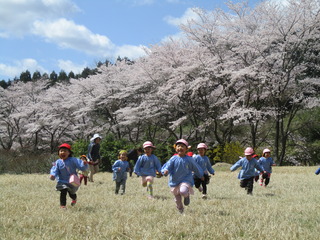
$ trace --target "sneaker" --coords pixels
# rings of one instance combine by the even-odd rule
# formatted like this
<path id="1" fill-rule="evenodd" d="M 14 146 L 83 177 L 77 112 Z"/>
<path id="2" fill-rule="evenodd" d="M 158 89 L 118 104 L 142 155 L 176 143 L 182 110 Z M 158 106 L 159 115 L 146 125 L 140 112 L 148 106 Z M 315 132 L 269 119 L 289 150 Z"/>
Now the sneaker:
<path id="1" fill-rule="evenodd" d="M 203 188 L 201 186 L 198 188 L 199 192 L 202 192 L 203 190 Z"/>
<path id="2" fill-rule="evenodd" d="M 76 204 L 77 200 L 72 200 L 71 205 L 72 206 L 74 206 Z"/>
<path id="3" fill-rule="evenodd" d="M 60 206 L 61 209 L 66 210 L 66 206 Z"/>
<path id="4" fill-rule="evenodd" d="M 190 204 L 190 197 L 188 196 L 189 197 L 185 197 L 184 200 L 184 205 L 187 206 Z"/>
<path id="5" fill-rule="evenodd" d="M 207 195 L 205 194 L 203 194 L 202 199 L 207 199 Z"/>
<path id="6" fill-rule="evenodd" d="M 153 200 L 154 198 L 151 194 L 150 196 L 149 194 L 148 199 Z"/>

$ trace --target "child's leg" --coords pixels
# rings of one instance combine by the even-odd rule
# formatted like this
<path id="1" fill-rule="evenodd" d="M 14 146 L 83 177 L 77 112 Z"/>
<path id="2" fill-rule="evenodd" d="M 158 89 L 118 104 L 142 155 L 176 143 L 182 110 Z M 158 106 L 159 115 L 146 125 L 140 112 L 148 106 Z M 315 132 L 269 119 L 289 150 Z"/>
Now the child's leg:
<path id="1" fill-rule="evenodd" d="M 80 184 L 81 184 L 84 177 L 83 173 L 82 175 L 81 173 L 79 178 L 80 180 Z"/>
<path id="2" fill-rule="evenodd" d="M 265 186 L 267 186 L 269 184 L 270 180 L 271 173 L 267 173 L 267 175 L 265 179 Z"/>
<path id="3" fill-rule="evenodd" d="M 119 192 L 120 187 L 121 183 L 122 182 L 116 182 L 116 185 L 115 194 L 118 194 Z"/>
<path id="4" fill-rule="evenodd" d="M 179 189 L 181 196 L 185 197 L 184 198 L 184 205 L 186 205 L 186 206 L 190 204 L 190 193 L 188 185 L 184 183 L 180 184 L 180 189 Z"/>
<path id="5" fill-rule="evenodd" d="M 88 177 L 86 176 L 84 176 L 84 185 L 87 185 Z"/>
<path id="6" fill-rule="evenodd" d="M 205 181 L 202 182 L 202 186 L 203 190 L 202 192 L 205 196 L 207 193 L 207 185 Z"/>
<path id="7" fill-rule="evenodd" d="M 254 177 L 253 177 L 246 179 L 247 181 L 247 194 L 252 194 L 253 189 Z"/>
<path id="8" fill-rule="evenodd" d="M 244 179 L 240 180 L 240 187 L 243 188 L 247 189 L 247 185 L 248 183 L 247 179 Z"/>
<path id="9" fill-rule="evenodd" d="M 69 197 L 73 200 L 77 200 L 77 197 L 76 193 L 71 193 L 73 192 L 68 191 Z"/>
<path id="10" fill-rule="evenodd" d="M 259 181 L 260 186 L 262 186 L 264 181 L 263 173 L 260 173 L 260 183 Z"/>
<path id="11" fill-rule="evenodd" d="M 152 198 L 153 194 L 153 178 L 152 176 L 148 176 L 146 177 L 147 185 L 147 190 L 149 194 L 149 196 L 151 196 Z"/>
<path id="12" fill-rule="evenodd" d="M 66 206 L 66 199 L 67 193 L 67 189 L 63 189 L 61 190 L 60 191 L 60 206 Z"/>
<path id="13" fill-rule="evenodd" d="M 122 193 L 120 194 L 124 194 L 125 193 L 126 185 L 126 180 L 125 179 L 121 181 L 122 189 Z"/>
<path id="14" fill-rule="evenodd" d="M 141 176 L 141 183 L 143 187 L 147 187 L 147 176 Z"/>
<path id="15" fill-rule="evenodd" d="M 207 184 L 208 184 L 210 179 L 208 174 L 204 174 L 204 181 L 202 181 L 202 184 L 203 192 L 202 192 L 205 196 L 207 193 Z"/>
<path id="16" fill-rule="evenodd" d="M 201 179 L 200 179 L 196 177 L 194 179 L 194 183 L 196 188 L 199 188 L 201 183 Z"/>
<path id="17" fill-rule="evenodd" d="M 182 203 L 182 198 L 179 192 L 179 186 L 175 186 L 177 187 L 171 188 L 171 192 L 172 192 L 175 198 L 175 201 L 177 209 L 181 212 L 183 212 L 184 208 L 183 204 Z"/>

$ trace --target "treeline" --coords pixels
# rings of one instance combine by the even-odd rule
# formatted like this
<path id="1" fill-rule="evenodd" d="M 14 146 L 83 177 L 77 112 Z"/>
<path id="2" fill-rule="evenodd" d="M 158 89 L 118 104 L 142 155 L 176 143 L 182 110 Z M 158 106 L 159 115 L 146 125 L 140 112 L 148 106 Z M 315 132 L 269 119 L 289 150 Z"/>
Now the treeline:
<path id="1" fill-rule="evenodd" d="M 50 82 L 49 86 L 52 86 L 59 82 L 62 83 L 69 83 L 70 79 L 75 79 L 86 78 L 99 72 L 99 68 L 104 65 L 107 66 L 114 64 L 111 61 L 107 60 L 103 62 L 100 61 L 97 63 L 95 68 L 91 69 L 88 67 L 84 68 L 81 73 L 77 74 L 76 74 L 72 71 L 68 73 L 67 73 L 63 70 L 62 70 L 58 73 L 54 72 L 53 70 L 50 74 L 46 73 L 41 74 L 38 70 L 32 73 L 28 70 L 25 71 L 21 73 L 19 78 L 17 77 L 12 80 L 0 80 L 0 86 L 4 89 L 8 88 L 10 86 L 15 82 L 19 82 L 20 81 L 24 83 L 35 81 L 42 79 L 48 80 Z M 125 61 L 131 64 L 135 63 L 134 62 L 126 57 L 122 58 L 119 56 L 116 61 L 117 62 Z"/>

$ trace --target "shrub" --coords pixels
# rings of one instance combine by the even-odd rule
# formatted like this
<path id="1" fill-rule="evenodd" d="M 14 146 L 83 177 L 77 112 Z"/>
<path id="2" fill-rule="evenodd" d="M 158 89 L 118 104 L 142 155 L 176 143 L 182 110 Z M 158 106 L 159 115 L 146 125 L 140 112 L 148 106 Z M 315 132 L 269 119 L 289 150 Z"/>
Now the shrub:
<path id="1" fill-rule="evenodd" d="M 233 164 L 234 163 L 238 160 L 239 160 L 239 156 L 243 156 L 243 151 L 244 149 L 239 142 L 230 142 L 232 143 L 227 143 L 224 145 L 219 145 L 212 151 L 215 155 L 214 160 L 216 162 L 224 162 Z"/>

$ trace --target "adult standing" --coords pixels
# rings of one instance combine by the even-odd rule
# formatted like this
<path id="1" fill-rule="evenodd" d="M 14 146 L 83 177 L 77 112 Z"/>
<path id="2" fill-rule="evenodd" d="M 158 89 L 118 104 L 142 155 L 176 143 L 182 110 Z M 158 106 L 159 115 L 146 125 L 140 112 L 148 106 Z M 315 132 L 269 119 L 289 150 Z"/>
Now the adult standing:
<path id="1" fill-rule="evenodd" d="M 93 175 L 97 173 L 99 171 L 100 155 L 100 143 L 102 139 L 102 137 L 98 134 L 94 134 L 94 136 L 90 139 L 90 143 L 88 147 L 88 152 L 87 157 L 89 161 L 89 166 L 90 170 L 89 179 L 90 182 L 94 182 L 93 179 Z"/>

